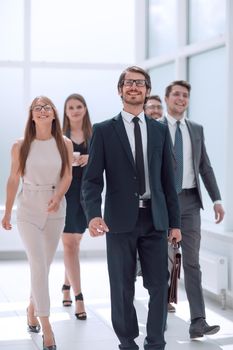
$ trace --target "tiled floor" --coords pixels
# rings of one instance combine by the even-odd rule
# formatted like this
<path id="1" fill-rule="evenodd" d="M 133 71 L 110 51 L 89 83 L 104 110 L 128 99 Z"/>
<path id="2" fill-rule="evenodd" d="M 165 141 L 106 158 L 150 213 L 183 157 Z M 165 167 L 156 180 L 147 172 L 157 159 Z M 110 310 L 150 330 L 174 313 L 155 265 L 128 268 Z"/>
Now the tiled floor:
<path id="1" fill-rule="evenodd" d="M 61 303 L 62 297 L 61 290 L 64 270 L 62 260 L 55 260 L 51 269 L 51 317 L 58 350 L 118 350 L 118 342 L 111 328 L 108 278 L 105 258 L 88 259 L 82 258 L 82 283 L 88 317 L 87 321 L 77 321 L 73 314 L 74 308 L 63 308 Z M 29 274 L 27 262 L 23 261 L 1 261 L 0 267 L 0 350 L 35 350 L 42 349 L 42 343 L 41 334 L 28 334 L 26 330 L 26 309 L 29 290 Z M 212 324 L 217 323 L 221 325 L 221 330 L 217 335 L 190 342 L 188 333 L 189 321 L 188 305 L 181 285 L 179 291 L 179 301 L 176 314 L 168 314 L 168 329 L 166 333 L 166 339 L 167 343 L 166 350 L 217 350 L 221 349 L 228 350 L 233 350 L 233 309 L 222 310 L 219 304 L 206 300 L 207 312 L 207 321 Z M 145 327 L 147 304 L 147 293 L 142 286 L 142 280 L 140 276 L 136 283 L 136 296 L 135 301 L 140 327 L 140 335 L 137 340 L 141 350 L 145 333 Z"/>

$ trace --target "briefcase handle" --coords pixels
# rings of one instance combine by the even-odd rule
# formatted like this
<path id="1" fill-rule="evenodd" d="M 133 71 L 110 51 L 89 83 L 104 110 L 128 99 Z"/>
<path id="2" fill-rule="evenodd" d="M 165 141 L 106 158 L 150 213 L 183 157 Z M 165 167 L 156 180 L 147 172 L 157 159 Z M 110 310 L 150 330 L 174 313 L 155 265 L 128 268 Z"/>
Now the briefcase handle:
<path id="1" fill-rule="evenodd" d="M 173 248 L 176 249 L 180 248 L 180 242 L 177 242 L 175 238 L 174 237 L 171 243 Z"/>

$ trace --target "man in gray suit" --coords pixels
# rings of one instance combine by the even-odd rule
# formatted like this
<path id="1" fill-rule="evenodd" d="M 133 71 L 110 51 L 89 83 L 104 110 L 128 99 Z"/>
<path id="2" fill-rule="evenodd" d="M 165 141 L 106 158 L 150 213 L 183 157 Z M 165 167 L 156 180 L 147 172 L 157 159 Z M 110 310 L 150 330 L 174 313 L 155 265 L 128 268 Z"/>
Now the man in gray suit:
<path id="1" fill-rule="evenodd" d="M 216 223 L 220 223 L 223 219 L 224 215 L 224 210 L 221 204 L 221 197 L 206 149 L 204 139 L 203 127 L 185 118 L 184 114 L 189 104 L 191 86 L 187 81 L 173 81 L 166 89 L 165 94 L 165 100 L 167 107 L 167 113 L 164 120 L 168 125 L 174 149 L 173 149 L 176 183 L 181 213 L 182 250 L 185 286 L 186 292 L 189 303 L 191 318 L 191 324 L 189 330 L 190 338 L 196 338 L 217 333 L 220 329 L 219 325 L 209 326 L 205 319 L 205 308 L 201 282 L 201 272 L 199 262 L 199 255 L 201 235 L 200 208 L 203 208 L 199 175 L 200 175 L 211 199 L 213 201 Z"/>

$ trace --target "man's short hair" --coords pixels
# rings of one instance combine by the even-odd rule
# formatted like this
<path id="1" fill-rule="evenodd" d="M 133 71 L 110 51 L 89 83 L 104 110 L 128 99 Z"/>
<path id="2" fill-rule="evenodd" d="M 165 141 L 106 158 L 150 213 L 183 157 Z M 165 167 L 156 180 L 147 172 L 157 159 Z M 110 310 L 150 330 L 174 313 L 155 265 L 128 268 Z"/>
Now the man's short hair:
<path id="1" fill-rule="evenodd" d="M 137 66 L 131 66 L 127 68 L 126 68 L 121 74 L 119 78 L 117 88 L 118 86 L 118 90 L 123 86 L 124 82 L 125 76 L 128 72 L 139 73 L 143 75 L 144 75 L 145 79 L 146 87 L 151 90 L 151 80 L 149 74 L 143 69 Z"/>
<path id="2" fill-rule="evenodd" d="M 187 81 L 183 80 L 178 80 L 174 81 L 166 87 L 165 92 L 165 96 L 168 97 L 169 97 L 171 91 L 173 86 L 178 85 L 184 87 L 188 90 L 189 95 L 190 95 L 191 87 L 191 86 Z"/>
<path id="3" fill-rule="evenodd" d="M 152 100 L 156 100 L 162 104 L 162 101 L 159 95 L 151 95 L 147 97 L 145 103 L 145 104 L 144 107 L 148 101 Z"/>

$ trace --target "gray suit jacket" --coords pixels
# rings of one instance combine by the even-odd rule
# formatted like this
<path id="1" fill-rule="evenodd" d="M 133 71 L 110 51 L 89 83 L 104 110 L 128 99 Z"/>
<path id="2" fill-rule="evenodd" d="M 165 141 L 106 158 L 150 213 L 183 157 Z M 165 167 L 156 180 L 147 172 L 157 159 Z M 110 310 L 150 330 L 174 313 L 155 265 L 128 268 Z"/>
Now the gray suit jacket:
<path id="1" fill-rule="evenodd" d="M 200 175 L 206 188 L 206 189 L 212 201 L 221 200 L 221 196 L 216 180 L 213 169 L 210 162 L 206 149 L 204 135 L 203 126 L 192 121 L 186 119 L 186 122 L 190 136 L 192 148 L 193 158 L 193 166 L 197 188 L 201 203 L 203 209 L 203 204 L 200 185 Z M 160 122 L 166 122 L 167 120 L 165 118 Z"/>

